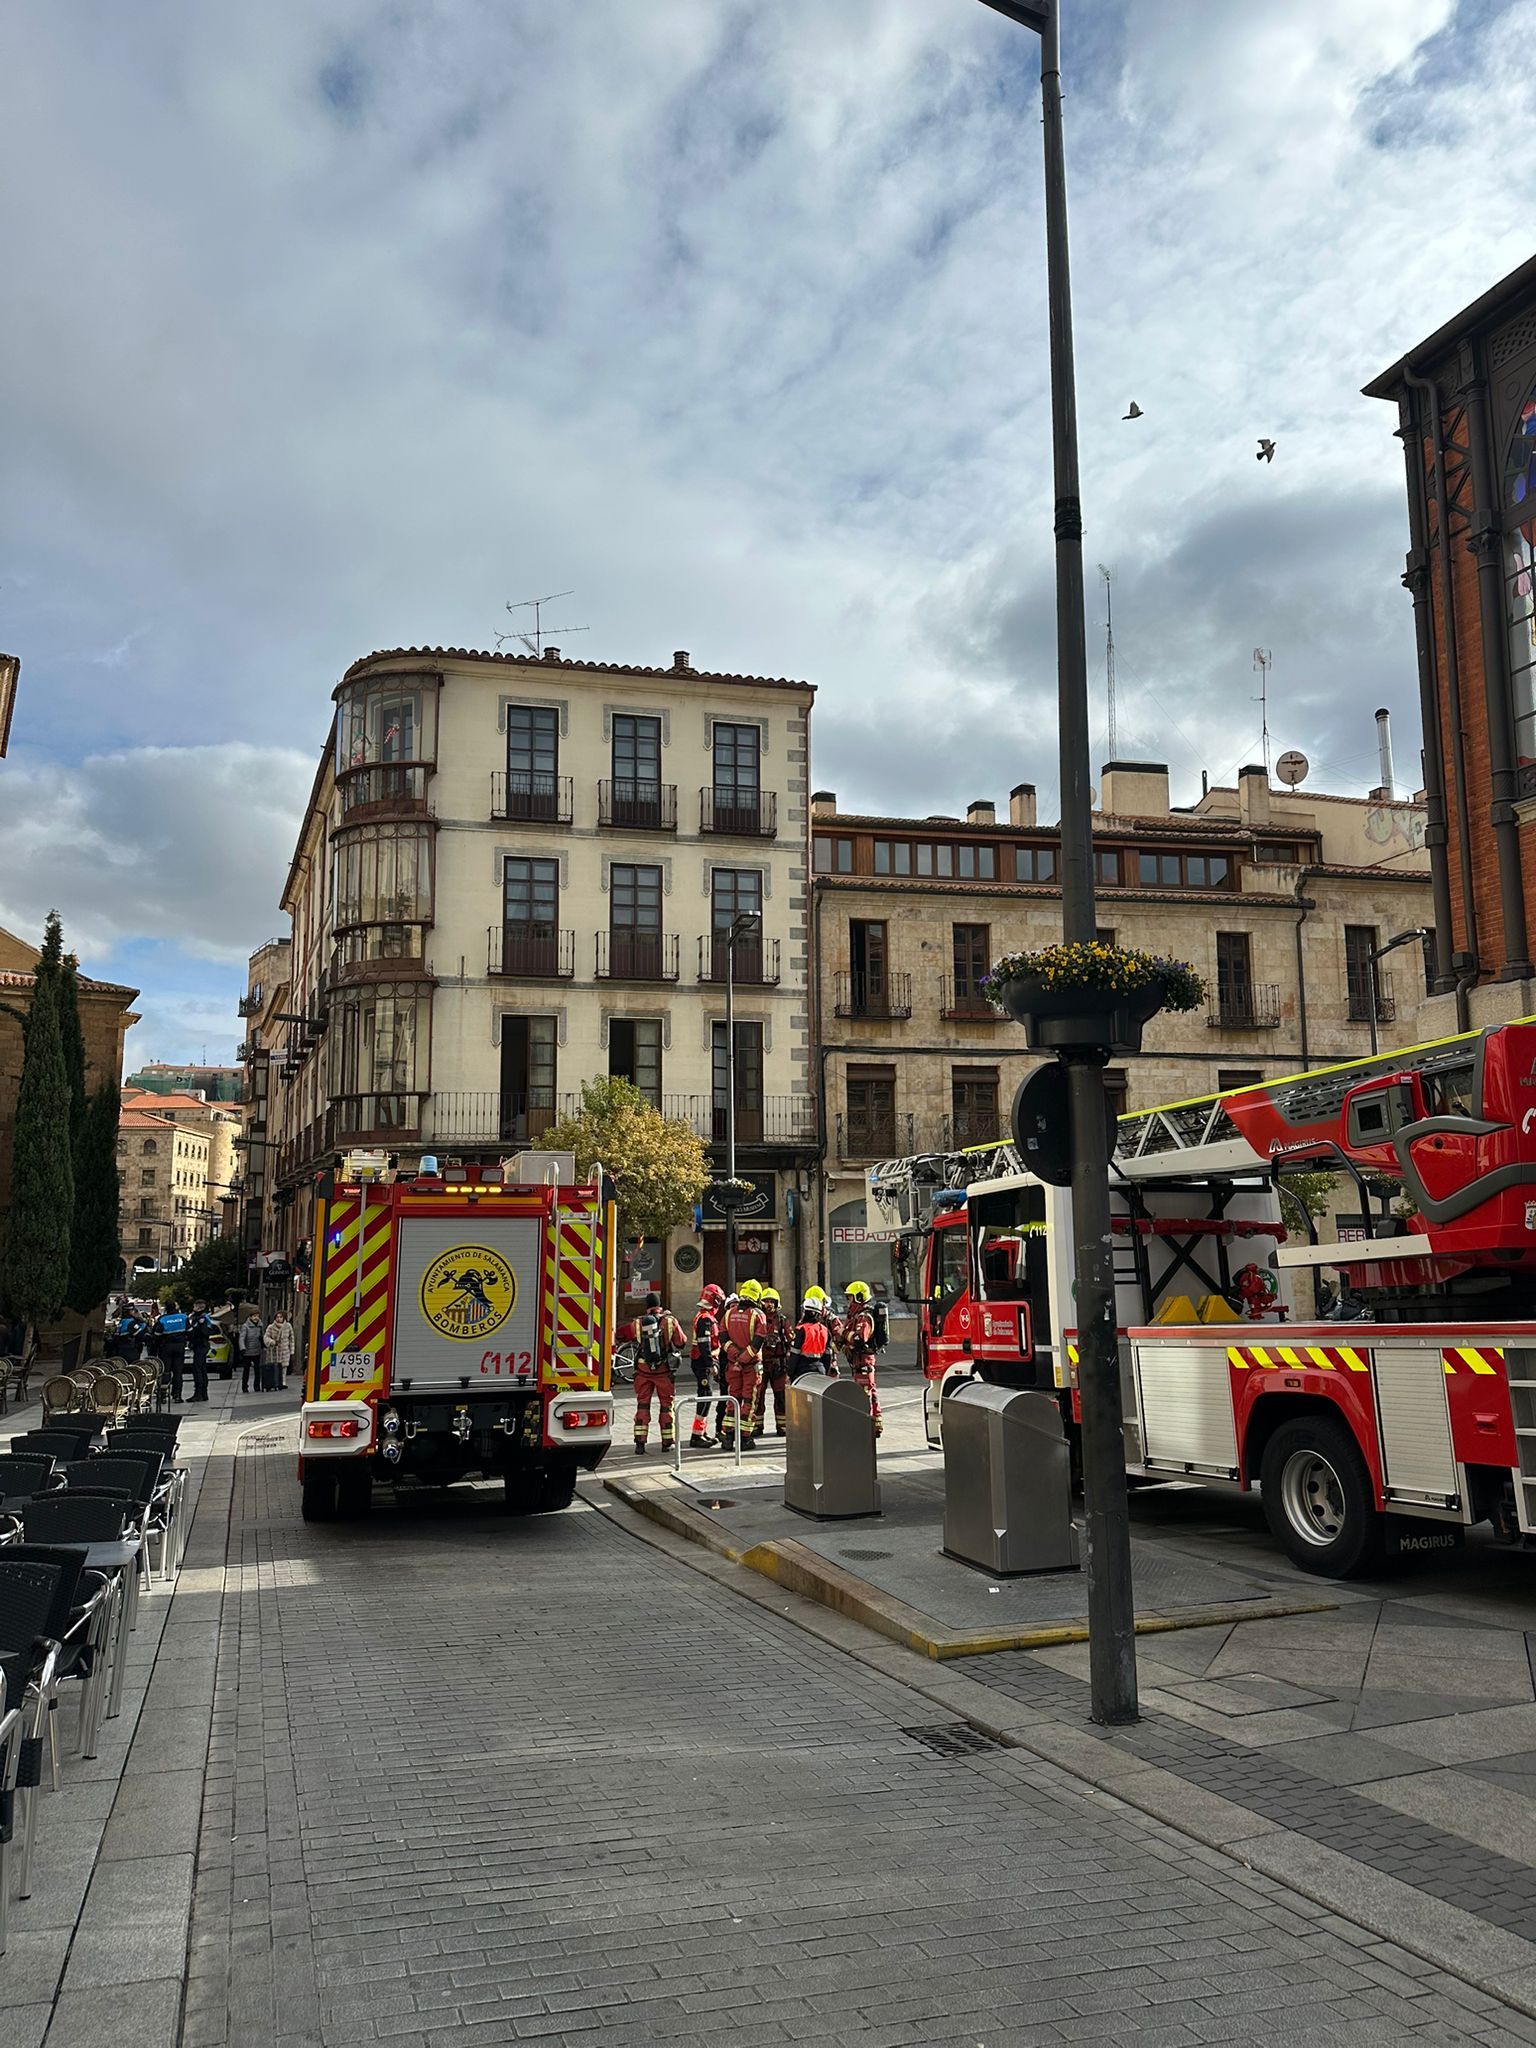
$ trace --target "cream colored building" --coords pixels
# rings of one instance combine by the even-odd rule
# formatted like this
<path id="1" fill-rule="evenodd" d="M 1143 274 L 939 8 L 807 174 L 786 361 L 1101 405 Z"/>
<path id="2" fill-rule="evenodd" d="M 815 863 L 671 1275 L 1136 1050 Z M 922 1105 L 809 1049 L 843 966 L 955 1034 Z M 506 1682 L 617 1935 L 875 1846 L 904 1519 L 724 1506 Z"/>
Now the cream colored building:
<path id="1" fill-rule="evenodd" d="M 1431 922 L 1423 805 L 1272 789 L 1262 767 L 1243 770 L 1236 789 L 1212 788 L 1190 809 L 1172 809 L 1165 766 L 1121 763 L 1104 768 L 1095 825 L 1098 927 L 1122 944 L 1191 961 L 1208 981 L 1209 1003 L 1196 1014 L 1162 1014 L 1147 1029 L 1145 1054 L 1106 1071 L 1115 1105 L 1139 1109 L 1369 1053 L 1373 1005 L 1369 953 L 1387 939 Z M 985 1142 L 1006 1132 L 1015 1089 L 1034 1065 L 1017 1026 L 991 1009 L 977 984 L 998 956 L 1059 941 L 1058 829 L 1037 822 L 1033 786 L 1017 785 L 1001 818 L 992 802 L 973 803 L 964 819 L 844 816 L 829 793 L 813 796 L 813 950 L 820 964 L 813 1030 L 823 1050 L 818 1074 L 828 1137 L 818 1256 L 830 1284 L 889 1280 L 889 1247 L 865 1238 L 864 1170 L 878 1158 Z M 1412 1042 L 1425 987 L 1423 951 L 1416 941 L 1377 963 L 1376 1030 L 1381 1046 Z"/>
<path id="2" fill-rule="evenodd" d="M 122 1094 L 122 1107 L 165 1117 L 176 1124 L 202 1131 L 209 1141 L 207 1180 L 201 1196 L 212 1222 L 211 1234 L 218 1234 L 221 1225 L 222 1205 L 236 1179 L 239 1168 L 239 1144 L 245 1117 L 240 1105 L 209 1102 L 198 1092 L 163 1093 L 125 1087 Z"/>
<path id="3" fill-rule="evenodd" d="M 120 1116 L 117 1149 L 119 1180 L 119 1231 L 123 1257 L 131 1273 L 136 1265 L 168 1271 L 178 1266 L 213 1235 L 218 1212 L 209 1208 L 208 1190 L 212 1142 L 208 1130 L 195 1122 L 178 1122 L 171 1114 L 147 1110 L 137 1104 L 125 1106 Z"/>
<path id="4" fill-rule="evenodd" d="M 268 1129 L 276 1232 L 289 1251 L 309 1236 L 315 1168 L 353 1145 L 381 1146 L 402 1160 L 500 1157 L 537 1138 L 595 1076 L 625 1076 L 668 1114 L 688 1119 L 721 1158 L 726 1116 L 725 933 L 745 916 L 757 923 L 734 947 L 737 1167 L 758 1185 L 758 1201 L 740 1224 L 739 1272 L 768 1276 L 787 1293 L 806 1278 L 800 1230 L 818 1151 L 808 1021 L 808 730 L 814 691 L 808 684 L 696 670 L 685 652 L 658 669 L 565 660 L 551 647 L 541 657 L 407 649 L 369 656 L 347 671 L 283 897 L 293 933 L 282 1010 L 269 1018 Z M 684 1305 L 723 1264 L 723 1230 L 709 1221 L 642 1256 L 641 1269 Z"/>

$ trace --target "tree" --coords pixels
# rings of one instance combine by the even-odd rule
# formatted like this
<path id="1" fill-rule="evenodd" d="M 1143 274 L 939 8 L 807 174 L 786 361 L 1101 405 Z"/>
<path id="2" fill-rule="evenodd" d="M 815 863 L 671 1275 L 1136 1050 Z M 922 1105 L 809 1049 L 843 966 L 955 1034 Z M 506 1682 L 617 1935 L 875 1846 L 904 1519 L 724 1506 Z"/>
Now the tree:
<path id="1" fill-rule="evenodd" d="M 60 1036 L 66 1073 L 71 1093 L 71 1134 L 72 1150 L 78 1151 L 85 1127 L 89 1108 L 86 1086 L 86 1066 L 84 1042 L 78 1006 L 78 964 L 74 955 L 64 955 L 60 963 L 58 980 Z M 56 927 L 58 922 L 56 915 L 51 915 L 50 925 Z"/>
<path id="2" fill-rule="evenodd" d="M 36 1326 L 55 1321 L 63 1307 L 69 1283 L 73 1180 L 70 1146 L 70 1091 L 60 1031 L 57 950 L 50 971 L 46 941 L 28 1013 L 13 1142 L 11 1201 L 0 1273 L 0 1293 L 10 1311 Z M 49 917 L 49 941 L 57 937 L 57 919 Z"/>
<path id="3" fill-rule="evenodd" d="M 241 1245 L 234 1238 L 220 1237 L 198 1246 L 175 1276 L 172 1289 L 187 1307 L 200 1298 L 214 1308 L 227 1300 L 237 1299 L 247 1280 L 247 1259 Z"/>
<path id="4" fill-rule="evenodd" d="M 621 1229 L 626 1236 L 659 1239 L 688 1218 L 711 1178 L 703 1142 L 687 1121 L 664 1118 L 632 1084 L 622 1079 L 604 1078 L 583 1083 L 580 1110 L 561 1118 L 537 1142 L 539 1149 L 574 1152 L 578 1171 L 584 1174 L 601 1164 L 615 1185 Z"/>
<path id="5" fill-rule="evenodd" d="M 71 1231 L 67 1307 L 85 1317 L 97 1309 L 116 1285 L 121 1263 L 119 1228 L 119 1177 L 116 1158 L 120 1097 L 116 1080 L 110 1075 L 90 1099 L 73 1155 L 74 1204 Z"/>

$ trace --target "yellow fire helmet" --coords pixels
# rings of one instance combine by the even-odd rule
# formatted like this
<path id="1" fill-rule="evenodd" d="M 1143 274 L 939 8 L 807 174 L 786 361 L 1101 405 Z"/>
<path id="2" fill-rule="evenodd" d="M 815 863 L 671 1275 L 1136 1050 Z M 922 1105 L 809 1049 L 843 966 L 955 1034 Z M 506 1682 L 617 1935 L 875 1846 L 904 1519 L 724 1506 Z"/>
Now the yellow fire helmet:
<path id="1" fill-rule="evenodd" d="M 770 1303 L 776 1307 L 781 1306 L 781 1299 L 778 1291 L 771 1287 L 763 1287 L 760 1297 L 763 1301 Z"/>
<path id="2" fill-rule="evenodd" d="M 748 1279 L 740 1284 L 737 1291 L 738 1299 L 744 1302 L 755 1302 L 761 1299 L 763 1290 L 760 1283 L 753 1279 Z"/>
<path id="3" fill-rule="evenodd" d="M 866 1301 L 870 1298 L 870 1289 L 867 1283 L 859 1280 L 849 1282 L 845 1290 L 845 1297 L 851 1300 Z"/>
<path id="4" fill-rule="evenodd" d="M 813 1285 L 806 1289 L 804 1297 L 804 1303 L 819 1306 L 825 1305 L 829 1299 L 825 1290 L 819 1286 Z"/>

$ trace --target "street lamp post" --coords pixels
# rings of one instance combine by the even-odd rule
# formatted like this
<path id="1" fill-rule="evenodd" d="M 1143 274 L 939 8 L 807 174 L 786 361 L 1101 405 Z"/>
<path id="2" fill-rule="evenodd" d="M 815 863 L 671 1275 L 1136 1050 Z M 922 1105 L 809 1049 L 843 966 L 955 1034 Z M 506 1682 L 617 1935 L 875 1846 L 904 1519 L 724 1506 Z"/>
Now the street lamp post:
<path id="1" fill-rule="evenodd" d="M 1121 1724 L 1138 1718 L 1132 1579 L 1108 1179 L 1108 1125 L 1102 1073 L 1107 1051 L 1077 1046 L 1066 1051 L 1072 1144 L 1072 1201 L 1083 1474 L 1087 1527 L 1091 1713 L 1099 1723 Z M 1055 509 L 1062 920 L 1064 941 L 1093 942 L 1096 925 L 1082 535 L 1060 64 L 1060 0 L 984 0 L 984 4 L 1040 36 Z"/>
<path id="2" fill-rule="evenodd" d="M 1369 984 L 1368 993 L 1371 1055 L 1375 1056 L 1379 1051 L 1378 1028 L 1378 1014 L 1380 1006 L 1380 997 L 1377 965 L 1380 959 L 1395 950 L 1416 940 L 1422 942 L 1430 936 L 1427 928 L 1415 928 L 1403 932 L 1371 950 L 1368 955 Z"/>
<path id="3" fill-rule="evenodd" d="M 743 912 L 734 918 L 726 934 L 726 1011 L 725 1015 L 727 1096 L 726 1115 L 727 1180 L 734 1182 L 737 1176 L 736 1155 L 736 1052 L 734 1036 L 734 959 L 737 945 L 760 926 L 760 918 L 757 913 Z M 726 1294 L 734 1294 L 736 1286 L 736 1208 L 733 1201 L 726 1210 Z"/>

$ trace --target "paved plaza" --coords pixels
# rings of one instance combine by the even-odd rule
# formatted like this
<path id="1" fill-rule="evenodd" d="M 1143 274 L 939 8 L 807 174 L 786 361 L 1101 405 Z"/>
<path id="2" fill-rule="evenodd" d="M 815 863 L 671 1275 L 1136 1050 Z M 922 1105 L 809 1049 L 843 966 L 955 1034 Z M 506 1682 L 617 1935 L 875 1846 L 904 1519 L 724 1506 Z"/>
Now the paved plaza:
<path id="1" fill-rule="evenodd" d="M 662 1535 L 590 1484 L 571 1513 L 516 1520 L 490 1489 L 377 1508 L 367 1526 L 306 1527 L 299 1518 L 290 1417 L 248 1404 L 190 1439 L 202 1491 L 185 1573 L 136 1640 L 137 1685 L 96 1766 L 67 1765 L 65 1791 L 44 1803 L 36 1896 L 17 1911 L 0 1991 L 16 2048 L 307 2048 L 369 2043 L 730 2043 L 925 2044 L 1488 2041 L 1536 2040 L 1536 2021 L 1451 1970 L 1411 1925 L 1402 1945 L 1257 1865 L 1197 1836 L 1208 1807 L 1160 1818 L 1075 1768 L 1087 1734 L 1081 1680 L 1040 1654 L 965 1660 L 995 1668 L 961 1678 Z M 1021 1730 L 1057 1728 L 1067 1764 L 982 1734 L 952 1702 L 977 1694 L 1002 1703 Z M 1478 1969 L 1513 1971 L 1536 1947 L 1490 1923 Z M 1162 1764 L 1123 1745 L 1155 1742 L 1162 1716 L 1114 1744 L 1115 1764 L 1161 1784 Z"/>

